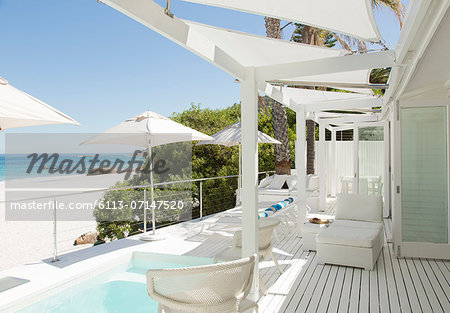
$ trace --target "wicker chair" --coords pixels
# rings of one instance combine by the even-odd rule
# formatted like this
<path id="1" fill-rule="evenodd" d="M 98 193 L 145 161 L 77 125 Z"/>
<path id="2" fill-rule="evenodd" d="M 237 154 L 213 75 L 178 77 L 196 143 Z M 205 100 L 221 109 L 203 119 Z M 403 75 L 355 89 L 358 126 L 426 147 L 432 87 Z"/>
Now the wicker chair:
<path id="1" fill-rule="evenodd" d="M 191 312 L 200 313 L 209 313 L 216 312 L 224 313 L 245 312 L 253 307 L 257 312 L 257 304 L 246 299 L 252 285 L 254 265 L 256 256 L 253 256 L 234 261 L 203 266 L 169 269 L 152 269 L 147 271 L 147 288 L 150 297 L 158 302 L 158 312 L 173 313 Z"/>
<path id="2" fill-rule="evenodd" d="M 258 251 L 259 260 L 262 261 L 270 256 L 281 275 L 283 271 L 273 253 L 272 240 L 272 235 L 277 226 L 280 224 L 280 220 L 275 217 L 269 217 L 267 218 L 262 218 L 259 222 L 258 240 L 259 244 Z M 218 254 L 215 258 L 215 262 L 222 261 L 226 261 L 230 260 L 237 259 L 241 256 L 242 250 L 242 231 L 238 231 L 234 233 L 232 246 L 227 248 Z M 260 278 L 260 287 L 264 294 L 267 294 L 267 289 Z"/>

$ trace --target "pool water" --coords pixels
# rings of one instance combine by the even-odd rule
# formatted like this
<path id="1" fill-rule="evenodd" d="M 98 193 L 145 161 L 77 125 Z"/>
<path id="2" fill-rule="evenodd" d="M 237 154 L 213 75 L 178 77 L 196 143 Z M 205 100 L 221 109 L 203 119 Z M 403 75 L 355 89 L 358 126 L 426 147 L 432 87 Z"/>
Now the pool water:
<path id="1" fill-rule="evenodd" d="M 17 312 L 24 313 L 38 313 L 42 312 L 49 313 L 88 313 L 92 312 L 99 313 L 120 313 L 124 312 L 147 313 L 157 312 L 157 303 L 148 296 L 145 275 L 147 270 L 151 268 L 176 268 L 203 265 L 212 263 L 211 259 L 203 258 L 146 253 L 134 253 L 131 259 L 127 262 L 99 274 L 80 283 L 62 290 L 35 303 Z"/>

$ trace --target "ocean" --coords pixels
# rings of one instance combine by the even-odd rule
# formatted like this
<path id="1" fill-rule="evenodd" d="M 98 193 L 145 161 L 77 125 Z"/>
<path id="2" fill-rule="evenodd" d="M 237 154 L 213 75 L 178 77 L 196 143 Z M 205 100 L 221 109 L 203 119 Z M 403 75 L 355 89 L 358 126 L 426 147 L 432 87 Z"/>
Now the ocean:
<path id="1" fill-rule="evenodd" d="M 55 176 L 74 175 L 87 174 L 90 167 L 95 159 L 95 155 L 65 154 L 60 154 L 57 162 L 52 163 L 54 159 L 50 159 L 46 162 L 44 167 L 41 172 L 38 172 L 39 165 L 41 164 L 41 160 L 37 161 L 35 165 L 29 173 L 28 172 L 32 158 L 28 158 L 27 155 L 10 155 L 0 154 L 0 181 L 4 181 L 6 179 L 18 179 L 45 176 Z M 123 154 L 100 154 L 97 158 L 103 162 L 103 168 L 111 167 L 116 163 L 116 168 L 123 162 L 124 164 L 122 168 L 125 169 L 128 167 L 128 162 L 132 160 L 132 154 Z M 94 163 L 93 168 L 98 168 L 100 165 L 100 161 Z M 136 161 L 143 161 L 142 156 L 136 158 Z M 136 163 L 133 167 L 134 168 L 138 167 Z M 83 170 L 82 163 L 84 163 L 84 172 Z"/>

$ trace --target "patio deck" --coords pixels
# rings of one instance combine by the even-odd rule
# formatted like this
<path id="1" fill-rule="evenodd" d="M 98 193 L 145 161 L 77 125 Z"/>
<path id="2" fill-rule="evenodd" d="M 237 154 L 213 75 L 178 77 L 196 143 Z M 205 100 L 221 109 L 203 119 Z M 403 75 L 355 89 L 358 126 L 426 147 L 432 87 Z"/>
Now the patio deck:
<path id="1" fill-rule="evenodd" d="M 286 234 L 279 234 L 279 241 L 274 243 L 275 253 L 285 272 L 280 276 L 271 260 L 262 263 L 260 273 L 265 284 L 270 293 L 259 300 L 260 312 L 268 313 L 283 312 L 422 312 L 450 312 L 450 261 L 426 259 L 398 259 L 394 256 L 392 244 L 385 244 L 374 271 L 367 271 L 362 269 L 340 266 L 317 264 L 315 252 L 303 251 L 301 239 L 293 232 Z M 199 256 L 212 257 L 232 242 L 230 237 L 224 236 L 218 232 L 211 232 L 207 230 L 185 240 L 204 240 L 201 246 L 184 254 Z M 391 220 L 385 218 L 385 239 L 391 239 Z M 334 215 L 334 202 L 330 202 L 326 214 Z"/>
<path id="2" fill-rule="evenodd" d="M 450 312 L 450 261 L 423 259 L 396 259 L 393 253 L 392 244 L 385 245 L 374 270 L 370 271 L 348 267 L 317 264 L 316 253 L 302 250 L 302 240 L 292 231 L 286 233 L 281 226 L 277 234 L 278 239 L 273 242 L 275 254 L 285 272 L 280 276 L 271 259 L 260 264 L 260 273 L 269 293 L 259 300 L 259 312 L 267 313 L 284 312 L 408 312 Z M 58 263 L 38 262 L 6 271 L 6 275 L 26 278 L 31 282 L 0 294 L 0 302 L 18 299 L 28 292 L 47 284 L 51 285 L 75 272 L 85 273 L 87 266 L 94 266 L 134 251 L 139 251 L 208 257 L 213 257 L 232 243 L 233 227 L 214 223 L 218 215 L 199 220 L 195 220 L 174 225 L 158 230 L 167 240 L 152 242 L 144 242 L 135 236 L 94 247 L 61 255 Z M 391 238 L 391 220 L 385 220 L 385 238 Z M 335 202 L 331 201 L 325 214 L 333 215 Z"/>

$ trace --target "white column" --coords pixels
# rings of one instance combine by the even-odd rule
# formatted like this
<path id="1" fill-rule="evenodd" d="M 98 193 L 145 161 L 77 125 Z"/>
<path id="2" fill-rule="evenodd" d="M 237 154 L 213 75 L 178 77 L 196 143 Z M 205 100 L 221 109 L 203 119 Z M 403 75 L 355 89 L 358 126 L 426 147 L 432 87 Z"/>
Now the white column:
<path id="1" fill-rule="evenodd" d="M 306 132 L 306 122 L 305 118 L 304 105 L 300 105 L 296 111 L 296 132 L 295 155 L 295 164 L 297 179 L 297 198 L 296 198 L 298 218 L 297 222 L 298 224 L 298 235 L 301 237 L 303 234 L 303 225 L 306 220 L 307 211 L 306 210 L 306 155 L 305 146 L 306 140 L 305 136 Z"/>
<path id="2" fill-rule="evenodd" d="M 331 142 L 330 163 L 330 193 L 332 196 L 336 196 L 337 192 L 337 188 L 336 169 L 336 131 L 334 127 L 331 131 Z"/>
<path id="3" fill-rule="evenodd" d="M 247 68 L 246 73 L 245 80 L 241 81 L 241 114 L 242 136 L 242 193 L 241 197 L 242 209 L 242 256 L 246 257 L 258 252 L 258 248 L 257 190 L 258 156 L 257 136 L 258 126 L 258 109 L 257 92 L 254 72 L 254 68 Z M 254 300 L 257 300 L 259 296 L 259 283 L 258 260 L 256 260 L 254 280 L 250 297 Z"/>
<path id="4" fill-rule="evenodd" d="M 390 202 L 391 204 L 390 197 L 390 167 L 391 169 L 390 162 L 390 138 L 389 125 L 389 121 L 384 122 L 384 146 L 383 150 L 384 156 L 384 166 L 383 181 L 384 187 L 383 185 L 384 200 L 383 217 L 387 217 L 391 215 L 390 206 L 391 208 Z"/>
<path id="5" fill-rule="evenodd" d="M 319 205 L 319 210 L 323 212 L 326 208 L 326 202 L 327 192 L 326 183 L 327 175 L 326 170 L 327 172 L 326 163 L 326 147 L 325 134 L 326 124 L 319 121 L 319 160 L 318 169 L 320 185 L 319 190 L 320 194 Z"/>
<path id="6" fill-rule="evenodd" d="M 354 194 L 358 194 L 359 192 L 359 125 L 356 123 L 354 123 L 353 134 L 353 154 L 354 158 L 353 169 L 354 174 L 352 186 L 352 193 Z"/>

